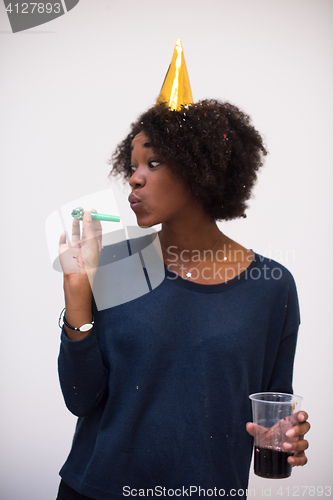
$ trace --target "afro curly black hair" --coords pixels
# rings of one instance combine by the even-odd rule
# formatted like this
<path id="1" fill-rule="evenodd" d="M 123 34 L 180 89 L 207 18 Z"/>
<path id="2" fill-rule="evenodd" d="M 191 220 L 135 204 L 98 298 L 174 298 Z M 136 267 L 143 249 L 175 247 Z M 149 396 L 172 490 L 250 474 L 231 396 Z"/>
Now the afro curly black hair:
<path id="1" fill-rule="evenodd" d="M 149 138 L 153 148 L 162 155 L 168 165 L 187 186 L 213 220 L 228 220 L 245 216 L 246 202 L 250 197 L 252 188 L 257 178 L 257 171 L 262 165 L 263 155 L 267 154 L 261 137 L 257 130 L 251 125 L 249 116 L 233 105 L 215 100 L 205 100 L 183 107 L 177 111 L 170 110 L 165 103 L 158 104 L 141 115 L 136 122 L 132 124 L 130 134 L 118 146 L 112 157 L 113 168 L 110 175 L 121 175 L 128 180 L 133 173 L 131 169 L 131 142 L 138 133 L 143 132 Z"/>

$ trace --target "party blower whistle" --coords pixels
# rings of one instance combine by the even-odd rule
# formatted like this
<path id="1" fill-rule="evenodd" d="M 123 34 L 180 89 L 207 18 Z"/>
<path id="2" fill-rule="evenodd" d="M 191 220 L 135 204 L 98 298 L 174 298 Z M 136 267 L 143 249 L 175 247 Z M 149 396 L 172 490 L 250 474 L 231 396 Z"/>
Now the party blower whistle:
<path id="1" fill-rule="evenodd" d="M 120 221 L 120 217 L 118 216 L 104 214 L 93 212 L 91 212 L 91 216 L 93 220 L 105 221 L 118 222 Z M 77 220 L 83 220 L 84 210 L 82 207 L 78 207 L 74 209 L 73 209 L 71 213 L 72 217 Z"/>

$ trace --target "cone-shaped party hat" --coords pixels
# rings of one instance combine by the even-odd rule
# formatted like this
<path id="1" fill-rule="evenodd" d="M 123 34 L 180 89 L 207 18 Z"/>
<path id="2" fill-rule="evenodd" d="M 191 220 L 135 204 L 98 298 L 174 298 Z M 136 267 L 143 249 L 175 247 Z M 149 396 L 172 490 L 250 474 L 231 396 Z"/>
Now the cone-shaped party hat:
<path id="1" fill-rule="evenodd" d="M 159 95 L 157 99 L 156 103 L 166 102 L 171 110 L 179 110 L 183 104 L 184 105 L 193 103 L 193 99 L 188 75 L 184 57 L 182 45 L 180 39 L 178 39 L 175 46 L 172 60 L 167 73 Z"/>

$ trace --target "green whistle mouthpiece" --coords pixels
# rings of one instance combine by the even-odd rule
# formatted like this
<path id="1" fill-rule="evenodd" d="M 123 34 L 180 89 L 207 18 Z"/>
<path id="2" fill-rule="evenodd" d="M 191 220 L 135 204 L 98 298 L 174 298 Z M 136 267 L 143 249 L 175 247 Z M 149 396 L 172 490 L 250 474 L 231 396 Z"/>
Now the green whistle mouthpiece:
<path id="1" fill-rule="evenodd" d="M 93 212 L 91 212 L 91 216 L 93 220 L 105 221 L 118 222 L 120 221 L 120 217 L 118 216 L 104 214 Z M 82 207 L 78 207 L 74 209 L 73 209 L 71 213 L 72 217 L 77 220 L 83 220 L 84 210 Z"/>

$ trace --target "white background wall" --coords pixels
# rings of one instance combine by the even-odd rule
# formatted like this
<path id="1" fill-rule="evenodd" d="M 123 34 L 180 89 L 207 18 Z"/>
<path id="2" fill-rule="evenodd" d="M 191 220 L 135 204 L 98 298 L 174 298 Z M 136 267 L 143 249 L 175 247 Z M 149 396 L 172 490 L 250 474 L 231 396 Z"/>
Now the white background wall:
<path id="1" fill-rule="evenodd" d="M 255 125 L 263 134 L 270 152 L 251 201 L 247 219 L 221 224 L 223 231 L 246 246 L 282 262 L 293 272 L 298 286 L 302 320 L 295 365 L 294 391 L 302 396 L 312 424 L 308 466 L 294 470 L 290 479 L 279 481 L 266 480 L 251 476 L 250 485 L 258 498 L 263 496 L 262 488 L 271 488 L 265 494 L 278 499 L 293 495 L 314 498 L 303 486 L 332 486 L 332 329 L 331 325 L 332 167 L 332 90 L 333 2 L 329 0 L 155 0 L 81 0 L 73 10 L 56 20 L 25 32 L 12 34 L 2 1 L 0 5 L 0 91 L 1 109 L 0 122 L 2 271 L 1 322 L 1 500 L 53 500 L 59 483 L 58 472 L 69 450 L 76 419 L 65 409 L 58 384 L 56 364 L 59 344 L 58 316 L 63 306 L 61 275 L 52 269 L 47 248 L 44 227 L 46 217 L 59 207 L 79 197 L 109 187 L 107 159 L 139 113 L 154 103 L 168 67 L 177 38 L 181 37 L 195 100 L 211 96 L 235 103 L 252 116 Z M 114 188 L 124 223 L 133 224 L 135 219 L 128 206 L 123 188 Z"/>

